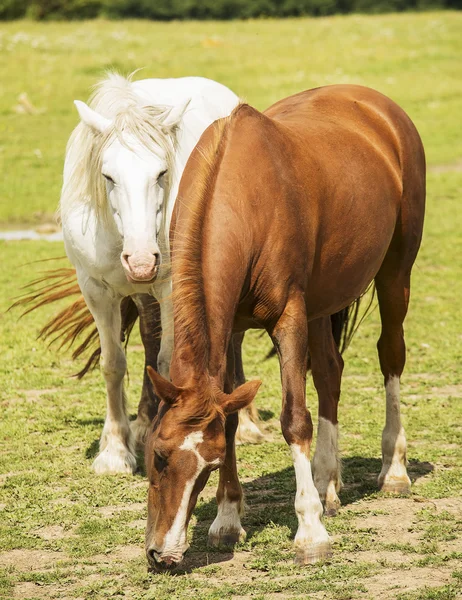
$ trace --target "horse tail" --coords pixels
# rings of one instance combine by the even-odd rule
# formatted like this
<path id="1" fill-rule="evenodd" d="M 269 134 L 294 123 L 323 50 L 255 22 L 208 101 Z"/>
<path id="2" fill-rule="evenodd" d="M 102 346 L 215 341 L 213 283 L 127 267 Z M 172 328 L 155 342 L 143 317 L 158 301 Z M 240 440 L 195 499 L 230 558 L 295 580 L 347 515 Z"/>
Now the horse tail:
<path id="1" fill-rule="evenodd" d="M 345 352 L 357 330 L 370 311 L 375 297 L 375 283 L 373 282 L 365 292 L 351 304 L 338 312 L 331 315 L 331 327 L 334 340 L 341 354 Z M 371 289 L 372 291 L 367 306 L 360 318 L 359 316 L 363 298 Z M 266 360 L 276 355 L 276 351 L 274 347 L 266 354 Z"/>
<path id="2" fill-rule="evenodd" d="M 331 319 L 332 333 L 336 344 L 341 354 L 345 352 L 349 345 L 353 337 L 363 321 L 371 310 L 375 297 L 376 288 L 373 281 L 365 292 L 351 304 L 335 314 L 331 315 Z M 367 306 L 360 317 L 360 307 L 362 306 L 364 297 L 371 291 Z"/>
<path id="3" fill-rule="evenodd" d="M 59 343 L 58 350 L 64 349 L 69 350 L 81 336 L 86 335 L 72 353 L 72 359 L 76 360 L 89 354 L 84 367 L 74 375 L 80 379 L 89 371 L 94 369 L 99 365 L 101 353 L 98 332 L 92 315 L 87 306 L 76 279 L 75 269 L 69 268 L 60 268 L 45 272 L 42 276 L 24 286 L 25 292 L 9 309 L 21 307 L 23 311 L 21 317 L 46 305 L 68 298 L 77 297 L 72 303 L 61 310 L 44 325 L 38 335 L 38 339 L 48 342 L 48 346 Z M 138 312 L 135 304 L 129 296 L 122 300 L 121 307 L 122 326 L 121 331 L 121 340 L 124 344 L 126 349 L 132 329 L 138 317 Z"/>

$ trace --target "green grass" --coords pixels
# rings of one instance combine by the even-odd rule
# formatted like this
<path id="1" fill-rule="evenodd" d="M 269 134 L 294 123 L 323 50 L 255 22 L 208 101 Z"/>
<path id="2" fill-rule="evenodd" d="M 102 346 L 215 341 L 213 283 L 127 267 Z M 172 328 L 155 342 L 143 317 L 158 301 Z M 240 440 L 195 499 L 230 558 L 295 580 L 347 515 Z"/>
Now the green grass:
<path id="1" fill-rule="evenodd" d="M 0 173 L 0 223 L 34 222 L 54 211 L 59 196 L 64 148 L 70 132 L 78 121 L 72 100 L 88 98 L 89 89 L 107 68 L 117 68 L 125 74 L 144 66 L 141 77 L 167 77 L 197 74 L 220 80 L 258 108 L 263 109 L 283 97 L 307 88 L 334 83 L 357 83 L 374 87 L 391 96 L 407 110 L 422 134 L 430 164 L 446 163 L 462 156 L 462 137 L 460 133 L 460 98 L 462 94 L 462 80 L 460 76 L 460 37 L 462 13 L 441 13 L 390 15 L 377 17 L 359 16 L 273 21 L 186 23 L 115 22 L 51 23 L 41 24 L 29 22 L 2 23 L 0 34 Z M 26 93 L 39 112 L 34 115 L 15 114 L 19 94 Z"/>
<path id="2" fill-rule="evenodd" d="M 0 243 L 0 332 L 2 359 L 0 366 L 0 597 L 39 598 L 128 598 L 133 600 L 254 598 L 452 600 L 461 594 L 462 382 L 462 262 L 462 190 L 460 117 L 462 113 L 462 83 L 460 69 L 462 15 L 454 12 L 412 15 L 219 23 L 106 22 L 47 24 L 23 22 L 3 24 L 0 33 L 0 171 L 0 222 L 5 228 L 45 220 L 57 204 L 65 142 L 77 120 L 71 100 L 88 97 L 88 90 L 106 67 L 114 66 L 126 73 L 146 64 L 143 76 L 204 75 L 222 81 L 259 108 L 300 89 L 334 82 L 357 82 L 375 87 L 397 100 L 416 122 L 425 143 L 429 163 L 427 215 L 423 245 L 414 270 L 411 307 L 405 326 L 409 358 L 403 380 L 403 418 L 408 438 L 409 471 L 413 482 L 413 497 L 391 499 L 377 493 L 375 481 L 380 469 L 380 437 L 384 419 L 384 396 L 375 348 L 379 327 L 377 310 L 365 320 L 347 353 L 340 414 L 344 488 L 341 514 L 325 523 L 335 542 L 333 562 L 302 569 L 292 564 L 292 540 L 297 526 L 293 506 L 295 482 L 289 453 L 279 431 L 280 387 L 277 360 L 263 361 L 269 343 L 252 332 L 245 340 L 246 375 L 264 379 L 256 401 L 264 416 L 268 439 L 264 445 L 238 448 L 239 468 L 249 508 L 243 522 L 249 537 L 234 553 L 207 549 L 205 536 L 216 511 L 213 495 L 217 477 L 212 478 L 196 508 L 190 530 L 191 547 L 185 575 L 147 575 L 143 551 L 146 487 L 144 475 L 96 477 L 90 469 L 104 417 L 105 393 L 99 372 L 79 382 L 69 376 L 77 370 L 64 353 L 56 353 L 35 340 L 38 329 L 55 310 L 49 308 L 18 321 L 15 314 L 4 312 L 19 289 L 45 267 L 31 261 L 64 255 L 61 245 L 42 242 Z M 131 414 L 135 412 L 142 380 L 142 355 L 136 335 L 129 350 Z M 17 114 L 12 108 L 23 91 L 41 112 L 34 115 Z M 308 403 L 316 416 L 316 399 L 310 382 Z"/>

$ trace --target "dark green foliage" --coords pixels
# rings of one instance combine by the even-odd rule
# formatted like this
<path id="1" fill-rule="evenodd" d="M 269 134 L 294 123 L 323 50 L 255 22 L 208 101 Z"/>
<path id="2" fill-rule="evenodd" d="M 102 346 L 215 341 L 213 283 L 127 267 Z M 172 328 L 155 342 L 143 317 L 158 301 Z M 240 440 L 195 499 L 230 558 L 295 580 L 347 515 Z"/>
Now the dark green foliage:
<path id="1" fill-rule="evenodd" d="M 19 18 L 25 15 L 29 2 L 29 0 L 0 0 L 0 19 L 5 20 L 9 20 Z"/>
<path id="2" fill-rule="evenodd" d="M 162 21 L 191 19 L 198 20 L 216 20 L 243 19 L 261 17 L 283 17 L 309 15 L 314 16 L 322 16 L 355 12 L 373 13 L 398 12 L 409 10 L 423 10 L 439 8 L 462 9 L 462 0 L 0 0 L 0 19 L 6 20 L 26 16 L 35 20 L 56 19 L 84 19 L 102 16 L 113 18 L 144 18 Z"/>
<path id="3" fill-rule="evenodd" d="M 97 17 L 101 12 L 102 5 L 101 0 L 27 0 L 27 9 L 26 16 L 35 20 L 42 20 L 47 18 L 68 20 L 73 19 L 85 19 Z"/>

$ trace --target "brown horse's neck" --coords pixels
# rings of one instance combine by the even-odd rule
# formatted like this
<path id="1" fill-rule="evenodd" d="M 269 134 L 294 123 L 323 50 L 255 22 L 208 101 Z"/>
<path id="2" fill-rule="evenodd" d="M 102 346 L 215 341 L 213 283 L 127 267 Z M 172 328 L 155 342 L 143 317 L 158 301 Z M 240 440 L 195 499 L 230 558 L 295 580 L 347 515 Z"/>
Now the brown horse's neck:
<path id="1" fill-rule="evenodd" d="M 219 271 L 221 267 L 216 233 L 211 215 L 217 174 L 225 151 L 228 130 L 240 106 L 229 117 L 214 123 L 206 132 L 191 156 L 188 165 L 194 164 L 194 168 L 187 168 L 179 191 L 173 223 L 172 245 L 173 249 L 172 257 L 174 324 L 174 350 L 171 366 L 172 380 L 178 385 L 200 384 L 214 378 L 221 388 L 225 376 L 227 347 L 231 338 L 234 313 L 226 278 Z"/>

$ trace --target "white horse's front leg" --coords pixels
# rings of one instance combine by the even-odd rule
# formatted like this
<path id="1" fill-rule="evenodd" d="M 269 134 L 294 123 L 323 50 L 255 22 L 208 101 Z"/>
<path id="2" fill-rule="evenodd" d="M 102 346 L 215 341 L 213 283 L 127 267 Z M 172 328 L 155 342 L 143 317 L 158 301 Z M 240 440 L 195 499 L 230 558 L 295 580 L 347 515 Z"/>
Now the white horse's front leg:
<path id="1" fill-rule="evenodd" d="M 121 322 L 120 307 L 121 297 L 95 280 L 78 274 L 79 283 L 88 306 L 94 318 L 99 333 L 101 348 L 101 367 L 106 382 L 107 392 L 107 412 L 104 426 L 100 441 L 100 452 L 93 463 L 93 469 L 97 474 L 110 473 L 134 473 L 137 467 L 134 443 L 126 410 L 126 402 L 123 385 L 126 368 L 126 358 L 120 341 Z"/>

